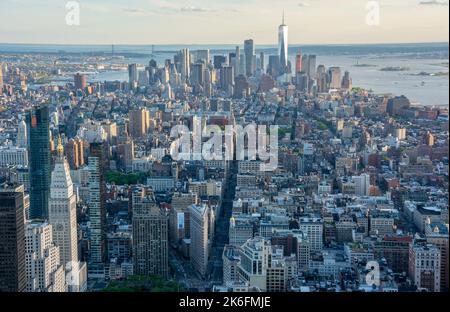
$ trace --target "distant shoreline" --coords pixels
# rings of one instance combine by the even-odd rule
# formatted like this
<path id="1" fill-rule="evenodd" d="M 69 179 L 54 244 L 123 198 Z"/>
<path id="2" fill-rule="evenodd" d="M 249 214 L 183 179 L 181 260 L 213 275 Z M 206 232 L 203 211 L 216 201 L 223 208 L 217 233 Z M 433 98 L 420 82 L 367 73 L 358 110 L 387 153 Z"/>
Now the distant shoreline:
<path id="1" fill-rule="evenodd" d="M 353 84 L 359 85 L 367 89 L 371 89 L 378 94 L 385 93 L 396 95 L 404 94 L 413 101 L 420 103 L 424 106 L 432 106 L 442 102 L 441 107 L 448 107 L 448 75 L 441 74 L 448 68 L 449 52 L 448 42 L 439 43 L 392 44 L 320 45 L 308 45 L 296 46 L 291 44 L 288 52 L 291 64 L 295 64 L 295 58 L 300 48 L 302 55 L 313 54 L 317 56 L 317 62 L 329 66 L 338 66 L 345 70 L 349 70 L 353 80 Z M 146 65 L 151 58 L 162 63 L 184 48 L 189 48 L 194 54 L 196 50 L 209 49 L 211 57 L 215 55 L 226 55 L 235 51 L 236 45 L 154 45 L 80 45 L 54 45 L 0 44 L 0 59 L 6 59 L 30 55 L 41 55 L 50 59 L 56 58 L 62 61 L 83 58 L 91 58 L 92 62 L 111 64 L 126 64 L 120 72 L 102 72 L 96 77 L 90 77 L 96 81 L 123 81 L 127 80 L 126 65 L 132 63 Z M 256 45 L 256 54 L 264 52 L 266 60 L 272 55 L 277 54 L 277 47 L 273 45 Z M 379 69 L 396 66 L 403 67 L 411 67 L 411 71 L 395 72 L 382 71 Z M 414 75 L 419 73 L 432 73 L 435 75 Z M 240 45 L 242 54 L 244 49 Z"/>
<path id="2" fill-rule="evenodd" d="M 208 49 L 213 53 L 217 53 L 233 51 L 237 45 L 243 50 L 243 43 L 237 44 L 169 44 L 165 45 L 149 44 L 44 44 L 8 43 L 0 43 L 0 53 L 4 54 L 23 53 L 62 54 L 97 54 L 112 55 L 112 49 L 117 54 L 132 56 L 147 56 L 153 53 L 171 53 L 180 49 L 180 47 L 194 49 Z M 300 50 L 305 51 L 325 50 L 339 54 L 347 54 L 362 55 L 382 53 L 432 53 L 437 50 L 448 57 L 449 46 L 449 42 L 434 42 L 430 43 L 405 43 L 357 44 L 289 44 L 289 53 L 296 53 Z M 255 50 L 262 52 L 277 49 L 277 45 L 271 44 L 255 44 Z"/>
<path id="3" fill-rule="evenodd" d="M 70 43 L 18 43 L 0 42 L 0 46 L 3 45 L 12 45 L 45 46 L 109 46 L 113 45 L 118 46 L 181 46 L 228 46 L 232 47 L 238 45 L 242 46 L 242 43 L 224 43 L 226 44 L 218 43 L 207 44 L 183 43 L 159 44 L 156 43 L 138 44 L 116 43 L 104 44 Z M 430 45 L 449 45 L 449 42 L 410 42 L 406 43 L 349 43 L 335 44 L 337 43 L 329 44 L 325 43 L 321 44 L 317 43 L 289 43 L 289 47 L 302 46 L 331 46 L 329 47 L 338 46 L 399 46 Z M 265 47 L 270 46 L 277 47 L 277 44 L 255 44 L 256 47 L 261 46 Z"/>

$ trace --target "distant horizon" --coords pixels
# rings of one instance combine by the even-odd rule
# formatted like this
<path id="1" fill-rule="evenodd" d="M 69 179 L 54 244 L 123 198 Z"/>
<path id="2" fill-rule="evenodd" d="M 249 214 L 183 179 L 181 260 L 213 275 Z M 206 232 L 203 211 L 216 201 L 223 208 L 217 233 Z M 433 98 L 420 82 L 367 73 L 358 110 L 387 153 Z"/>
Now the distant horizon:
<path id="1" fill-rule="evenodd" d="M 165 44 L 157 43 L 100 43 L 96 44 L 92 43 L 40 43 L 12 42 L 0 42 L 0 45 L 24 45 L 59 46 L 131 46 L 203 46 L 236 46 L 238 45 L 243 46 L 243 42 L 241 43 L 210 43 L 212 44 L 204 43 L 163 43 Z M 305 43 L 289 43 L 289 46 L 359 46 L 382 45 L 416 45 L 439 44 L 443 45 L 445 44 L 449 45 L 450 43 L 449 41 L 428 41 L 430 42 L 423 41 L 417 42 L 389 42 L 367 43 Z M 255 42 L 255 46 L 272 46 L 276 47 L 278 45 L 275 43 L 259 43 Z"/>

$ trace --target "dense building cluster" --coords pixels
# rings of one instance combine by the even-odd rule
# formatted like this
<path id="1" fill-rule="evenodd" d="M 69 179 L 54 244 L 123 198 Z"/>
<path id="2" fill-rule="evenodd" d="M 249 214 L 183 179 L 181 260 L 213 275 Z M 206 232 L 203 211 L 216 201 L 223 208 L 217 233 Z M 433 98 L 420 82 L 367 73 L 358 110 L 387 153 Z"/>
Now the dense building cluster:
<path id="1" fill-rule="evenodd" d="M 317 63 L 317 56 L 298 53 L 293 65 L 288 57 L 288 26 L 283 22 L 279 29 L 278 53 L 274 55 L 257 54 L 254 41 L 250 40 L 226 54 L 200 50 L 183 49 L 161 64 L 153 59 L 147 64 L 128 64 L 129 81 L 89 82 L 83 71 L 97 61 L 93 56 L 13 55 L 0 61 L 0 245 L 0 291 L 59 292 L 99 291 L 110 282 L 136 276 L 159 276 L 167 280 L 177 280 L 186 290 L 213 291 L 313 292 L 318 291 L 448 291 L 449 258 L 448 237 L 448 108 L 415 106 L 404 96 L 380 95 L 353 86 L 349 72 L 335 66 L 329 68 Z M 208 147 L 207 125 L 219 127 L 259 125 L 278 126 L 278 164 L 275 170 L 261 170 L 262 159 L 226 160 L 219 155 L 212 159 L 197 158 L 190 149 L 182 160 L 175 160 L 172 128 L 184 125 Z M 68 63 L 58 63 L 57 58 L 68 58 L 75 73 L 70 79 L 30 87 L 68 69 Z M 50 59 L 54 64 L 46 68 L 40 61 Z M 239 133 L 234 133 L 231 142 L 235 144 Z M 248 138 L 243 145 L 247 148 L 252 142 Z M 194 127 L 199 119 L 201 128 Z"/>

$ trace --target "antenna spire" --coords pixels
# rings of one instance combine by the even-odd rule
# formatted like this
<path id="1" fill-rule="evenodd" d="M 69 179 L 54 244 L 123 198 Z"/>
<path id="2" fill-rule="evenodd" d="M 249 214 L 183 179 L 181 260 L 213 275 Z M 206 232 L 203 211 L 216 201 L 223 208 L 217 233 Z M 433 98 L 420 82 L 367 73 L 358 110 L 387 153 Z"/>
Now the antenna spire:
<path id="1" fill-rule="evenodd" d="M 282 20 L 282 25 L 285 25 L 285 9 L 283 9 Z"/>

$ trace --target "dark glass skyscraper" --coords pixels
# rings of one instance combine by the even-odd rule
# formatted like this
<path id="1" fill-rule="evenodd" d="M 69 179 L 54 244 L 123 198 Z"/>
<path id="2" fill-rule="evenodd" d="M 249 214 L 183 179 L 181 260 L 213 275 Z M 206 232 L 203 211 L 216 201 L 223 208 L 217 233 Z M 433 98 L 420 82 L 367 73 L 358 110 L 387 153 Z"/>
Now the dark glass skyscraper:
<path id="1" fill-rule="evenodd" d="M 0 292 L 21 292 L 25 290 L 27 281 L 26 279 L 25 254 L 25 234 L 24 211 L 24 202 L 23 185 L 19 185 L 5 184 L 0 186 Z"/>
<path id="2" fill-rule="evenodd" d="M 104 264 L 107 258 L 106 243 L 106 213 L 105 206 L 103 172 L 105 161 L 104 145 L 100 143 L 92 143 L 90 146 L 90 156 L 88 159 L 89 175 L 89 192 L 90 196 L 89 205 L 90 231 L 90 255 L 88 268 L 89 274 L 92 278 L 104 278 Z"/>
<path id="3" fill-rule="evenodd" d="M 49 114 L 48 107 L 44 106 L 34 108 L 26 114 L 26 118 L 28 134 L 28 148 L 29 170 L 30 192 L 30 206 L 29 215 L 30 219 L 44 219 L 48 218 L 48 201 L 50 189 L 51 173 L 51 159 L 49 121 Z"/>
<path id="4" fill-rule="evenodd" d="M 247 77 L 253 76 L 255 71 L 255 66 L 254 62 L 255 52 L 254 41 L 251 39 L 247 40 L 245 40 L 244 45 L 245 56 L 246 72 Z"/>

